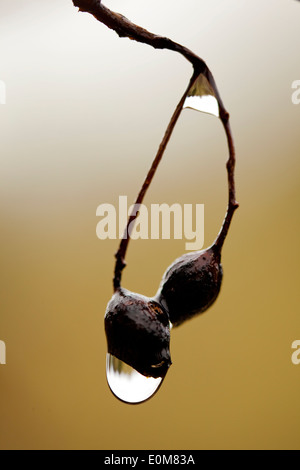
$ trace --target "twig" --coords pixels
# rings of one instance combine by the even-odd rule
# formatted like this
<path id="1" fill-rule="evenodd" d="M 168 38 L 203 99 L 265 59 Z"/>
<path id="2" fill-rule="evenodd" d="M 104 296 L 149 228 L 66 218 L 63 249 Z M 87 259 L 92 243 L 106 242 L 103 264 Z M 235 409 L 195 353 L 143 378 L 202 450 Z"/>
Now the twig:
<path id="1" fill-rule="evenodd" d="M 238 209 L 239 205 L 236 200 L 235 181 L 235 168 L 236 162 L 235 153 L 235 149 L 229 122 L 229 116 L 227 119 L 221 118 L 227 138 L 229 153 L 229 158 L 227 164 L 228 179 L 229 197 L 228 207 L 224 222 L 220 232 L 214 244 L 214 245 L 220 253 L 223 246 L 229 230 L 234 213 Z"/>
<path id="2" fill-rule="evenodd" d="M 234 176 L 235 164 L 235 152 L 232 134 L 229 123 L 229 115 L 224 106 L 216 85 L 214 78 L 211 72 L 204 61 L 190 50 L 166 37 L 159 36 L 152 33 L 131 22 L 124 16 L 118 13 L 113 12 L 103 5 L 100 0 L 73 0 L 74 6 L 79 8 L 79 11 L 90 13 L 99 21 L 114 31 L 122 38 L 126 37 L 141 43 L 149 45 L 157 49 L 165 49 L 179 53 L 193 65 L 194 72 L 188 87 L 177 107 L 171 119 L 157 154 L 140 192 L 132 213 L 130 217 L 122 240 L 118 251 L 116 254 L 116 261 L 114 281 L 114 287 L 115 291 L 120 288 L 122 272 L 126 265 L 125 258 L 130 238 L 129 229 L 138 215 L 137 209 L 142 202 L 149 187 L 164 153 L 171 136 L 182 111 L 185 100 L 191 87 L 199 75 L 202 74 L 206 77 L 212 88 L 218 102 L 220 118 L 222 122 L 227 138 L 229 153 L 229 159 L 227 163 L 229 195 L 228 209 L 225 218 L 221 231 L 216 240 L 215 246 L 221 249 L 225 241 L 235 210 L 239 207 L 235 199 L 235 180 Z"/>
<path id="3" fill-rule="evenodd" d="M 124 16 L 118 13 L 113 12 L 106 7 L 98 0 L 73 0 L 74 6 L 78 7 L 80 12 L 87 12 L 93 15 L 98 20 L 117 33 L 121 39 L 125 37 L 149 45 L 157 49 L 168 49 L 177 52 L 181 54 L 196 67 L 204 70 L 206 66 L 202 60 L 190 50 L 178 44 L 166 37 L 156 35 L 133 23 Z"/>
<path id="4" fill-rule="evenodd" d="M 198 74 L 194 72 L 187 89 L 177 106 L 171 119 L 168 126 L 155 158 L 144 182 L 133 209 L 132 213 L 129 218 L 125 232 L 118 251 L 116 254 L 116 260 L 114 283 L 114 289 L 116 290 L 120 288 L 122 271 L 126 266 L 125 258 L 130 238 L 130 229 L 138 215 L 138 210 L 143 201 L 147 191 L 152 181 L 163 156 L 169 141 L 183 109 L 186 98 L 191 87 L 197 78 Z"/>

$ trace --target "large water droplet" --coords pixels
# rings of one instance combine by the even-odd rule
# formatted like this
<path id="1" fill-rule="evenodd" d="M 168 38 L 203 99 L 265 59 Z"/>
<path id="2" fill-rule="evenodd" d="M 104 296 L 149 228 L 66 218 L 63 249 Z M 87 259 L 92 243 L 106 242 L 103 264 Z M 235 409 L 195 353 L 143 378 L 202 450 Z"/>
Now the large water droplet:
<path id="1" fill-rule="evenodd" d="M 144 376 L 131 367 L 115 357 L 111 354 L 107 354 L 106 367 L 107 381 L 110 388 L 113 393 L 117 398 L 126 403 L 135 404 L 143 402 L 150 398 L 159 388 L 164 378 L 153 378 Z"/>
<path id="2" fill-rule="evenodd" d="M 214 115 L 217 117 L 220 117 L 219 106 L 214 90 L 205 76 L 201 73 L 191 88 L 187 97 L 184 104 L 184 108 L 188 108 L 196 110 L 202 112 Z"/>

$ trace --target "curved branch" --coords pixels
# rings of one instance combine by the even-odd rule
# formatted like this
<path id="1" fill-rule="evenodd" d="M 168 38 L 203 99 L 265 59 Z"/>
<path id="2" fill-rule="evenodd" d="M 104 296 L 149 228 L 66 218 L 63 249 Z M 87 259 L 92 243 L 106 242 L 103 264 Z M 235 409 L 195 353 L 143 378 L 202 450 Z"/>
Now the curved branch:
<path id="1" fill-rule="evenodd" d="M 170 121 L 162 141 L 159 147 L 157 154 L 147 175 L 127 223 L 126 229 L 118 251 L 116 254 L 116 261 L 114 281 L 114 287 L 115 291 L 121 287 L 121 275 L 123 270 L 126 266 L 125 258 L 130 238 L 131 227 L 138 216 L 139 207 L 142 203 L 155 174 L 164 154 L 169 141 L 180 116 L 182 112 L 185 101 L 191 87 L 195 81 L 199 73 L 194 72 L 187 89 L 178 104 Z"/>
<path id="2" fill-rule="evenodd" d="M 122 38 L 126 37 L 141 43 L 150 45 L 156 49 L 167 49 L 182 54 L 193 66 L 203 70 L 205 69 L 206 65 L 200 58 L 187 48 L 169 39 L 169 38 L 156 35 L 133 23 L 124 16 L 118 13 L 112 11 L 103 5 L 100 0 L 73 0 L 74 6 L 78 7 L 80 12 L 87 12 L 93 15 L 96 19 L 104 24 L 109 28 L 113 30 Z"/>
<path id="3" fill-rule="evenodd" d="M 179 103 L 171 119 L 157 154 L 140 192 L 132 213 L 130 217 L 122 240 L 118 251 L 116 254 L 116 261 L 114 283 L 114 289 L 117 290 L 121 284 L 121 278 L 122 272 L 126 265 L 125 258 L 130 238 L 130 228 L 138 215 L 138 207 L 142 202 L 148 189 L 164 153 L 173 131 L 182 111 L 185 100 L 191 87 L 199 75 L 203 74 L 209 82 L 218 102 L 219 108 L 219 115 L 223 125 L 227 138 L 229 154 L 229 159 L 227 163 L 229 197 L 228 208 L 222 228 L 215 242 L 215 246 L 221 250 L 227 235 L 235 211 L 238 207 L 235 197 L 235 179 L 234 175 L 235 165 L 235 152 L 232 134 L 229 123 L 229 115 L 224 106 L 213 76 L 211 72 L 204 61 L 190 50 L 166 37 L 156 35 L 133 23 L 124 16 L 118 13 L 113 12 L 103 5 L 100 0 L 72 0 L 75 7 L 78 7 L 80 12 L 86 12 L 91 14 L 99 21 L 114 31 L 122 38 L 126 37 L 141 43 L 149 45 L 156 49 L 165 49 L 179 53 L 187 60 L 191 63 L 194 69 L 194 73 L 187 89 Z"/>

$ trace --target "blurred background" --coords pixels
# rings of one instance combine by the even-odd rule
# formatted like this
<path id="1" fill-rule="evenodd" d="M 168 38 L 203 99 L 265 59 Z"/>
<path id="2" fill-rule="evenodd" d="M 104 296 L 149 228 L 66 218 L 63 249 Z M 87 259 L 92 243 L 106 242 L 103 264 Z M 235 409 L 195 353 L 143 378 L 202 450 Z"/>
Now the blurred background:
<path id="1" fill-rule="evenodd" d="M 300 80 L 299 49 L 300 4 L 293 0 L 187 0 L 183 3 L 171 0 L 107 0 L 106 5 L 153 32 L 167 36 L 187 46 L 204 59 L 212 71 L 230 116 L 237 149 L 237 195 L 240 205 L 223 252 L 224 282 L 218 302 L 205 314 L 172 331 L 171 349 L 173 364 L 159 393 L 144 405 L 130 406 L 117 401 L 107 387 L 105 373 L 106 342 L 103 325 L 104 312 L 112 293 L 112 279 L 118 240 L 100 241 L 96 235 L 96 208 L 103 203 L 117 204 L 120 195 L 127 195 L 129 203 L 133 203 L 174 109 L 191 76 L 191 67 L 181 56 L 120 38 L 89 15 L 76 12 L 71 0 L 0 0 L 0 79 L 7 85 L 6 105 L 0 105 L 0 194 L 1 226 L 0 339 L 7 344 L 7 365 L 0 365 L 0 449 L 8 449 L 214 449 L 299 449 L 300 408 L 299 403 L 300 367 L 292 364 L 292 342 L 300 338 L 299 289 L 299 231 L 300 227 L 299 140 L 300 106 L 292 103 L 292 82 Z M 148 207 L 153 203 L 205 204 L 205 246 L 209 246 L 219 231 L 227 206 L 226 143 L 221 123 L 217 118 L 185 109 L 145 202 Z M 124 287 L 145 295 L 155 295 L 166 267 L 185 251 L 185 240 L 132 241 L 123 278 Z"/>

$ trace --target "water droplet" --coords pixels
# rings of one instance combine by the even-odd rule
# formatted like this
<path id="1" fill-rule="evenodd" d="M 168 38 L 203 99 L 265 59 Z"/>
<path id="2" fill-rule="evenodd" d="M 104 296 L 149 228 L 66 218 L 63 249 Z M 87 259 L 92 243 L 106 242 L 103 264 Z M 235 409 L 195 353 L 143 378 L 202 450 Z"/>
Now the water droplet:
<path id="1" fill-rule="evenodd" d="M 111 354 L 107 354 L 106 366 L 107 382 L 112 392 L 117 398 L 126 403 L 135 404 L 143 402 L 153 396 L 160 386 L 164 378 L 153 378 L 144 376 L 131 367 L 115 357 Z"/>
<path id="2" fill-rule="evenodd" d="M 219 105 L 214 91 L 212 87 L 206 77 L 201 73 L 191 88 L 189 93 L 186 99 L 184 104 L 184 108 L 188 108 L 196 110 L 202 112 L 214 115 L 214 116 L 219 117 L 220 115 L 219 109 Z"/>

